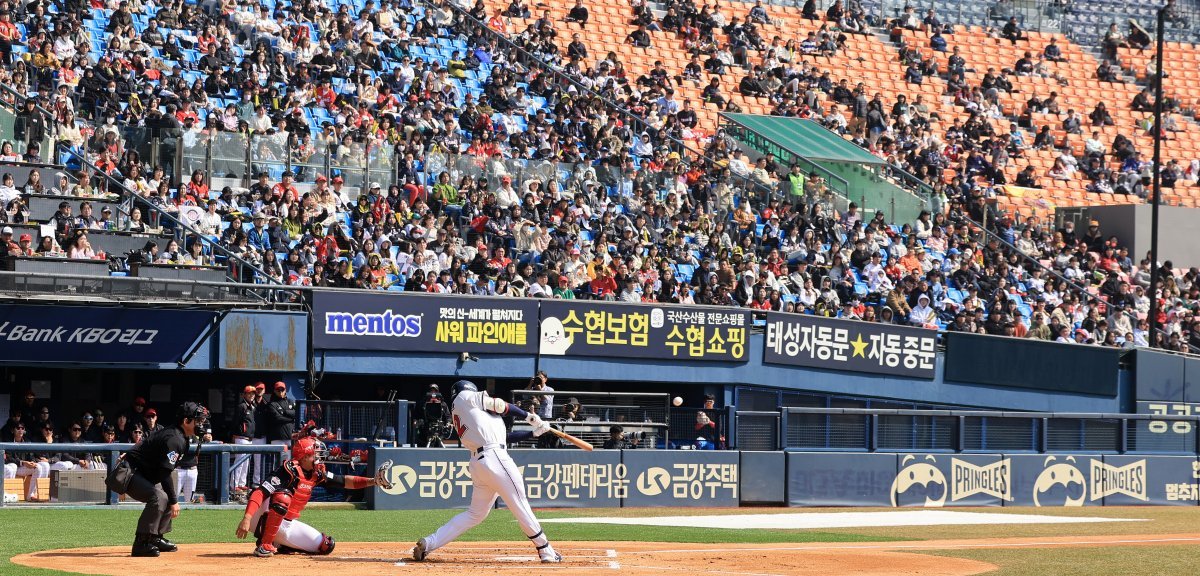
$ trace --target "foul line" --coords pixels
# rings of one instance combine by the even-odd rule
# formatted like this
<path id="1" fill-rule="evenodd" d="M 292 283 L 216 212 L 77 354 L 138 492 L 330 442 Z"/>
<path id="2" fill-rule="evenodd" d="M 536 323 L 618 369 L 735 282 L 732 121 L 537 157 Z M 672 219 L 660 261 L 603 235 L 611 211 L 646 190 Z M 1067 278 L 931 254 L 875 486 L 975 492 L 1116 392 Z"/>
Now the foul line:
<path id="1" fill-rule="evenodd" d="M 625 564 L 625 568 L 639 568 L 652 570 L 679 571 L 684 571 L 693 573 L 714 574 L 729 574 L 743 576 L 781 576 L 783 575 L 772 573 L 744 572 L 737 571 L 721 570 L 716 571 L 708 570 L 697 570 L 696 568 L 688 567 L 683 568 L 643 565 L 635 565 Z"/>
<path id="2" fill-rule="evenodd" d="M 1119 544 L 1161 543 L 1172 542 L 1193 542 L 1200 541 L 1200 537 L 1190 537 L 1186 538 L 1167 538 L 1124 540 L 1099 540 L 1020 542 L 999 542 L 971 544 L 947 544 L 939 545 L 935 542 L 906 544 L 850 545 L 747 548 L 651 550 L 632 551 L 626 553 L 635 555 L 642 554 L 709 553 L 777 551 L 870 550 L 919 549 L 930 550 L 968 548 L 1038 547 Z"/>

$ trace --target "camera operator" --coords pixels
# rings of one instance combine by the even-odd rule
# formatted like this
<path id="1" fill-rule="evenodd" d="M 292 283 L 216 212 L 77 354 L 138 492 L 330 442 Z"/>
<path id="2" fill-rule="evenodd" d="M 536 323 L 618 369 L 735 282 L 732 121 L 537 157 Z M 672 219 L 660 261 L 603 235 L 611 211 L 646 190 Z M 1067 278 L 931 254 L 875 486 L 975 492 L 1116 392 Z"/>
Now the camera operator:
<path id="1" fill-rule="evenodd" d="M 444 447 L 443 441 L 451 435 L 450 424 L 450 409 L 436 384 L 431 383 L 424 398 L 421 411 L 422 419 L 418 424 L 418 428 L 420 436 L 419 440 L 420 444 L 426 447 Z"/>
<path id="2" fill-rule="evenodd" d="M 626 438 L 623 427 L 619 425 L 614 425 L 610 427 L 610 435 L 603 445 L 603 449 L 636 449 L 640 440 L 640 434 L 635 434 L 631 440 Z"/>

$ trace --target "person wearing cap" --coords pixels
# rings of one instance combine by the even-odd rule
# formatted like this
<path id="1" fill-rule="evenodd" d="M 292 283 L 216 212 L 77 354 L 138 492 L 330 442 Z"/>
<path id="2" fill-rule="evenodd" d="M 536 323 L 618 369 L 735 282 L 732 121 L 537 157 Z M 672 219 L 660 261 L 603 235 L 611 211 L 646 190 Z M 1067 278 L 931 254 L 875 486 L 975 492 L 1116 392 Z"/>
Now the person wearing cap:
<path id="1" fill-rule="evenodd" d="M 277 381 L 273 387 L 273 396 L 265 405 L 263 409 L 266 439 L 270 444 L 288 446 L 291 442 L 296 416 L 296 403 L 287 397 L 287 385 L 281 381 Z"/>
<path id="2" fill-rule="evenodd" d="M 143 427 L 147 435 L 157 432 L 163 429 L 163 426 L 158 423 L 158 414 L 156 408 L 148 408 L 144 414 Z"/>
<path id="3" fill-rule="evenodd" d="M 267 215 L 260 211 L 253 214 L 253 226 L 246 234 L 249 247 L 261 252 L 266 252 L 271 250 L 271 243 L 268 230 L 266 229 L 267 219 Z"/>
<path id="4" fill-rule="evenodd" d="M 13 237 L 14 231 L 10 226 L 4 226 L 2 230 L 0 230 L 0 239 L 3 243 L 4 249 L 4 256 L 18 256 L 22 255 L 21 247 L 18 242 L 14 241 Z"/>
<path id="5" fill-rule="evenodd" d="M 123 462 L 128 464 L 133 474 L 124 493 L 145 505 L 137 524 L 136 534 L 131 553 L 133 557 L 157 557 L 162 552 L 175 552 L 179 547 L 164 537 L 172 530 L 172 522 L 180 513 L 173 473 L 180 461 L 199 448 L 192 441 L 198 427 L 202 430 L 207 421 L 208 411 L 201 405 L 186 401 L 178 410 L 176 424 L 147 435 L 140 443 L 124 455 Z M 113 489 L 113 477 L 110 471 L 109 488 Z"/>
<path id="6" fill-rule="evenodd" d="M 257 405 L 255 401 L 256 388 L 252 385 L 246 385 L 233 412 L 231 442 L 237 445 L 248 445 L 253 443 L 257 418 Z M 249 471 L 250 455 L 246 454 L 239 454 L 235 458 L 230 474 L 230 490 L 240 496 L 247 491 L 247 476 Z"/>

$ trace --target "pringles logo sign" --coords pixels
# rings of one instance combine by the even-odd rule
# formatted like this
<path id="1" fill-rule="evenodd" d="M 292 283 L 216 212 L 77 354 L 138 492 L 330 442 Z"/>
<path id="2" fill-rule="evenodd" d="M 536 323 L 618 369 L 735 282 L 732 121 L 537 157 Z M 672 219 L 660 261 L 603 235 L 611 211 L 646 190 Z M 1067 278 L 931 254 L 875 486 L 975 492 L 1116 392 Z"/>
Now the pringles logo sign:
<path id="1" fill-rule="evenodd" d="M 1051 456 L 1045 460 L 1045 468 L 1035 481 L 1033 497 L 1036 506 L 1044 506 L 1043 501 L 1051 492 L 1059 492 L 1057 498 L 1061 498 L 1064 506 L 1082 506 L 1086 500 L 1095 502 L 1107 496 L 1122 495 L 1142 501 L 1147 501 L 1147 465 L 1144 459 L 1120 467 L 1095 459 L 1091 459 L 1087 468 L 1089 473 L 1085 486 L 1084 475 L 1077 466 L 1074 456 L 1067 456 L 1061 461 L 1057 461 L 1057 457 Z"/>
<path id="2" fill-rule="evenodd" d="M 1011 493 L 1011 468 L 1010 459 L 1006 458 L 990 464 L 976 465 L 956 458 L 951 460 L 952 472 L 952 500 L 956 501 L 973 495 L 982 494 L 998 498 L 1005 501 L 1012 501 L 1013 497 Z"/>
<path id="3" fill-rule="evenodd" d="M 1143 501 L 1148 501 L 1146 486 L 1146 461 L 1143 459 L 1121 467 L 1117 467 L 1101 461 L 1092 459 L 1090 468 L 1091 472 L 1090 484 L 1091 492 L 1091 500 L 1095 501 L 1106 496 L 1115 495 L 1125 495 Z"/>
<path id="4" fill-rule="evenodd" d="M 924 507 L 943 507 L 948 498 L 952 503 L 981 493 L 1007 501 L 1013 500 L 1011 489 L 1011 464 L 1008 458 L 992 463 L 979 465 L 956 458 L 950 457 L 951 478 L 949 482 L 943 472 L 937 465 L 937 458 L 931 454 L 919 461 L 915 455 L 905 455 L 901 462 L 901 467 L 891 486 L 891 502 L 893 507 L 899 506 L 898 500 L 903 494 L 924 492 Z"/>

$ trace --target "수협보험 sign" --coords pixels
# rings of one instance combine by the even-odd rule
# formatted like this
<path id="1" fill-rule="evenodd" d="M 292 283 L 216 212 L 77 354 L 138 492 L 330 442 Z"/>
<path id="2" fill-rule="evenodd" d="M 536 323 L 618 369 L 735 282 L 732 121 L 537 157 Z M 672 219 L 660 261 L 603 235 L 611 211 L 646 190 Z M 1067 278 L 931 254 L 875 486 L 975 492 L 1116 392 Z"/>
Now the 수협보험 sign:
<path id="1" fill-rule="evenodd" d="M 410 352 L 456 352 L 529 353 L 536 351 L 536 331 L 537 305 L 536 301 L 505 298 L 450 297 L 430 295 L 317 292 L 313 298 L 313 348 L 405 351 Z"/>
<path id="2" fill-rule="evenodd" d="M 738 362 L 747 360 L 748 332 L 751 321 L 750 312 L 736 309 L 677 306 L 657 306 L 616 303 L 546 300 L 541 303 L 540 354 L 549 355 L 623 357 Z"/>
<path id="3" fill-rule="evenodd" d="M 764 362 L 769 363 L 837 370 L 844 370 L 933 379 L 936 354 L 936 331 L 888 324 L 841 320 L 807 315 L 770 312 L 767 316 Z"/>

